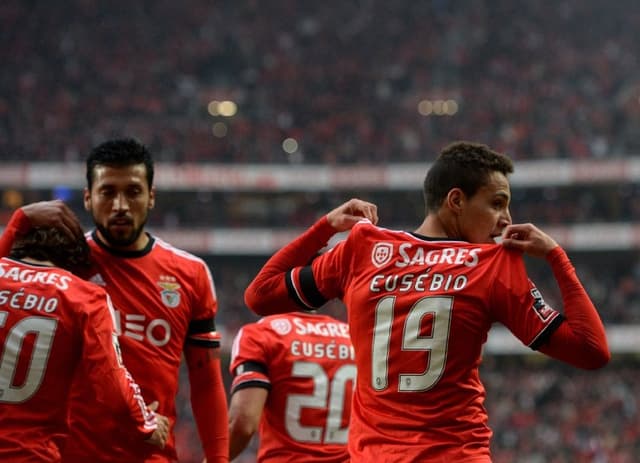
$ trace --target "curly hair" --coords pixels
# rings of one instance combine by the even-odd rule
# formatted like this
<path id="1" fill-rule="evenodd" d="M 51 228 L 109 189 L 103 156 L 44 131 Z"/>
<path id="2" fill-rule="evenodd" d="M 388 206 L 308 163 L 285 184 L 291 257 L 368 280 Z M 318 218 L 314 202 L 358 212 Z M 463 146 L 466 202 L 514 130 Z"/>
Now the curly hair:
<path id="1" fill-rule="evenodd" d="M 87 268 L 90 264 L 90 252 L 89 247 L 83 236 L 81 239 L 72 239 L 56 228 L 34 228 L 16 239 L 9 254 L 10 257 L 15 259 L 30 258 L 41 261 L 49 261 L 57 266 L 73 272 L 77 272 Z"/>
<path id="2" fill-rule="evenodd" d="M 490 149 L 487 145 L 465 141 L 459 141 L 446 146 L 428 171 L 424 181 L 423 194 L 426 208 L 426 212 L 435 211 L 439 208 L 450 190 L 454 188 L 459 188 L 468 196 L 473 196 L 479 188 L 486 184 L 489 176 L 492 172 L 499 172 L 507 176 L 513 172 L 513 162 L 508 156 Z"/>

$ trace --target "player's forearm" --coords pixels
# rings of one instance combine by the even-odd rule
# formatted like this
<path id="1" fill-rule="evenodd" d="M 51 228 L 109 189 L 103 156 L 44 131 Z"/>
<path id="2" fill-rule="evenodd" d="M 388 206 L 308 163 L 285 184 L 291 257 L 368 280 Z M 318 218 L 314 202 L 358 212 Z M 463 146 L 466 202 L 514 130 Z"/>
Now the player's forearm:
<path id="1" fill-rule="evenodd" d="M 231 461 L 238 457 L 242 452 L 248 445 L 253 435 L 253 432 L 247 432 L 237 425 L 232 422 L 229 426 L 229 460 Z"/>
<path id="2" fill-rule="evenodd" d="M 135 439 L 139 438 L 141 441 L 150 437 L 158 425 L 155 413 L 148 409 L 141 394 L 139 387 L 127 370 L 124 368 L 116 368 L 110 372 L 101 373 L 96 380 L 100 382 L 100 392 L 96 398 L 97 402 L 102 402 L 120 416 L 128 416 L 129 420 L 122 423 L 123 427 L 130 429 L 129 434 Z"/>
<path id="3" fill-rule="evenodd" d="M 229 441 L 227 411 L 227 401 L 221 371 L 220 358 L 210 358 L 205 362 L 192 363 L 189 372 L 191 391 L 191 401 L 193 413 L 206 458 L 208 463 L 219 463 L 228 462 Z"/>
<path id="4" fill-rule="evenodd" d="M 307 265 L 318 251 L 324 247 L 336 231 L 329 223 L 325 216 L 300 236 L 277 252 L 270 258 L 247 288 L 244 295 L 246 305 L 259 315 L 265 315 L 299 310 L 300 308 L 288 295 L 284 277 L 286 272 L 296 267 Z"/>
<path id="5" fill-rule="evenodd" d="M 592 369 L 604 366 L 610 358 L 605 328 L 595 307 L 576 274 L 575 270 L 564 251 L 559 246 L 549 253 L 547 260 L 552 268 L 561 292 L 564 309 L 564 315 L 566 319 L 557 331 L 553 333 L 548 350 L 551 349 L 550 355 L 559 358 L 579 367 Z"/>

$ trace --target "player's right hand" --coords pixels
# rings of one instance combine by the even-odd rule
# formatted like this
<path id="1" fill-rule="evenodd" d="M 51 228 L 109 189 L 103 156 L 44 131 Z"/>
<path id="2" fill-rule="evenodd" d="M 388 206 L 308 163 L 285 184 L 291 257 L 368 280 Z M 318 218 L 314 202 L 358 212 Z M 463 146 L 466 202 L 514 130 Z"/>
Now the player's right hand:
<path id="1" fill-rule="evenodd" d="M 155 413 L 156 417 L 157 427 L 154 431 L 150 438 L 148 438 L 145 442 L 163 449 L 169 436 L 169 420 L 166 416 Z M 159 402 L 155 401 L 148 405 L 149 409 L 155 412 L 158 407 L 158 403 Z"/>
<path id="2" fill-rule="evenodd" d="M 25 205 L 21 208 L 33 227 L 51 227 L 60 229 L 64 234 L 73 239 L 81 239 L 84 233 L 77 216 L 73 212 L 62 200 L 52 200 L 50 201 L 41 201 Z"/>
<path id="3" fill-rule="evenodd" d="M 338 232 L 349 230 L 358 222 L 364 218 L 366 218 L 374 224 L 378 222 L 377 205 L 355 198 L 353 198 L 339 206 L 327 214 L 327 219 L 330 225 Z"/>

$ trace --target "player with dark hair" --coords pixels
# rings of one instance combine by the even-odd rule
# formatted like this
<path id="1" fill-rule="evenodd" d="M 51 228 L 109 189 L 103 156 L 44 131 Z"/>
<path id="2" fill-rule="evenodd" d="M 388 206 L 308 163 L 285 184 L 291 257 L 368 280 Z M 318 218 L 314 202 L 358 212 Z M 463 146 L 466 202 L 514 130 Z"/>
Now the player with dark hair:
<path id="1" fill-rule="evenodd" d="M 531 224 L 512 224 L 509 208 L 511 196 L 508 176 L 513 170 L 511 159 L 480 144 L 459 141 L 445 148 L 430 168 L 424 183 L 426 209 L 424 221 L 414 232 L 395 231 L 377 227 L 377 208 L 372 204 L 354 198 L 330 212 L 298 238 L 274 254 L 245 291 L 245 303 L 258 314 L 317 308 L 331 298 L 341 298 L 346 305 L 358 372 L 351 418 L 349 448 L 352 462 L 490 462 L 490 430 L 483 402 L 486 395 L 478 373 L 483 344 L 493 323 L 503 323 L 524 345 L 579 368 L 592 369 L 603 367 L 610 358 L 604 325 L 563 249 L 552 238 Z M 547 260 L 560 288 L 564 307 L 563 314 L 548 306 L 526 272 L 522 252 Z M 351 230 L 346 239 L 308 265 L 309 258 L 337 232 Z"/>
<path id="2" fill-rule="evenodd" d="M 147 217 L 155 202 L 154 173 L 151 155 L 145 146 L 132 139 L 115 139 L 93 148 L 86 161 L 87 186 L 84 192 L 84 206 L 92 216 L 96 229 L 87 235 L 91 252 L 92 268 L 85 275 L 89 280 L 103 286 L 113 299 L 116 325 L 120 338 L 124 363 L 137 380 L 146 401 L 159 401 L 158 412 L 169 417 L 172 431 L 164 449 L 151 448 L 130 441 L 120 428 L 118 418 L 93 405 L 88 390 L 74 389 L 71 411 L 71 435 L 64 453 L 65 462 L 84 462 L 93 460 L 121 462 L 169 462 L 177 459 L 173 431 L 176 414 L 175 398 L 177 393 L 179 368 L 183 353 L 189 371 L 191 406 L 208 463 L 228 461 L 227 401 L 223 383 L 219 353 L 220 340 L 214 321 L 217 308 L 215 289 L 209 269 L 202 259 L 176 248 L 144 231 Z M 13 215 L 0 244 L 34 225 L 47 222 L 46 210 L 55 210 L 51 220 L 64 225 L 70 234 L 75 234 L 74 216 L 61 202 L 44 202 L 27 205 Z"/>
<path id="3" fill-rule="evenodd" d="M 70 238 L 55 228 L 38 228 L 27 232 L 15 242 L 9 257 L 0 258 L 0 460 L 14 463 L 40 461 L 54 462 L 61 461 L 61 449 L 68 434 L 69 397 L 74 379 L 92 391 L 92 405 L 108 406 L 111 412 L 119 416 L 121 429 L 141 445 L 162 447 L 168 435 L 168 420 L 145 407 L 139 388 L 122 364 L 113 323 L 113 309 L 109 298 L 103 289 L 74 275 L 69 271 L 86 268 L 90 250 L 83 236 L 80 240 Z"/>
<path id="4" fill-rule="evenodd" d="M 353 350 L 347 324 L 327 315 L 299 312 L 266 317 L 242 327 L 234 340 L 230 370 L 234 378 L 229 413 L 230 459 L 234 459 L 245 449 L 253 435 L 258 431 L 260 442 L 257 459 L 259 463 L 312 461 L 318 463 L 340 463 L 349 461 L 347 442 L 351 401 L 356 372 Z"/>

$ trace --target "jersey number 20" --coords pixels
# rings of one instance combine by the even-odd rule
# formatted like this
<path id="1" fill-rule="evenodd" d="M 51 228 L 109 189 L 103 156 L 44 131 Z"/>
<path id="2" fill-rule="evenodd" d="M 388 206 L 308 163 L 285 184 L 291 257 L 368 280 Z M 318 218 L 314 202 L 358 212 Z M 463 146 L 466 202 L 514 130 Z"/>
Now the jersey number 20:
<path id="1" fill-rule="evenodd" d="M 348 436 L 348 425 L 342 426 L 342 420 L 345 404 L 345 396 L 347 383 L 355 381 L 356 371 L 355 365 L 349 364 L 341 366 L 336 372 L 331 380 L 321 365 L 317 363 L 304 361 L 298 361 L 293 364 L 292 376 L 296 377 L 309 378 L 313 379 L 314 387 L 313 395 L 301 394 L 290 394 L 287 399 L 285 423 L 289 435 L 296 441 L 330 444 L 346 444 Z M 303 426 L 300 422 L 301 408 L 328 409 L 326 425 L 324 429 L 320 426 Z"/>

